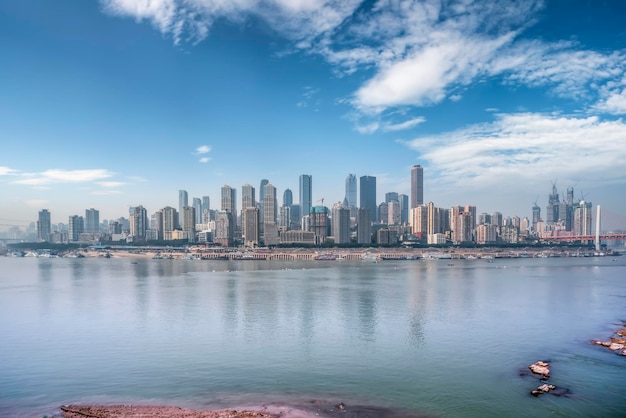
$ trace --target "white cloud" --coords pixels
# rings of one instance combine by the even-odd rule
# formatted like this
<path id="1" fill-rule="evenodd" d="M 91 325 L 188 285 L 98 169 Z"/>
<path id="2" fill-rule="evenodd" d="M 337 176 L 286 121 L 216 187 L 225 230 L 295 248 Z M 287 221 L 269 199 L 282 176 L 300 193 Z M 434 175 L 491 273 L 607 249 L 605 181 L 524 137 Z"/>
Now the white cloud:
<path id="1" fill-rule="evenodd" d="M 195 154 L 204 154 L 209 153 L 212 149 L 210 146 L 206 145 L 202 145 L 195 150 Z"/>
<path id="2" fill-rule="evenodd" d="M 0 166 L 0 176 L 7 175 L 13 175 L 17 173 L 17 170 L 12 169 L 8 167 Z"/>
<path id="3" fill-rule="evenodd" d="M 113 173 L 105 169 L 68 170 L 55 169 L 52 169 L 37 173 L 25 173 L 21 174 L 19 179 L 14 181 L 17 184 L 36 186 L 41 186 L 54 183 L 84 183 L 109 178 L 113 176 Z"/>
<path id="4" fill-rule="evenodd" d="M 380 128 L 380 124 L 377 122 L 373 122 L 366 125 L 358 125 L 354 128 L 360 133 L 363 134 L 371 134 L 375 132 Z"/>
<path id="5" fill-rule="evenodd" d="M 379 121 L 375 121 L 365 125 L 357 125 L 355 128 L 359 133 L 364 134 L 372 134 L 378 131 L 388 132 L 392 132 L 410 129 L 426 121 L 425 117 L 416 117 L 403 122 L 395 123 L 385 121 L 381 122 Z"/>
<path id="6" fill-rule="evenodd" d="M 102 196 L 111 195 L 115 195 L 122 194 L 122 192 L 118 190 L 98 190 L 90 192 L 91 195 L 104 195 Z"/>
<path id="7" fill-rule="evenodd" d="M 621 120 L 602 120 L 597 117 L 582 117 L 523 113 L 498 115 L 496 122 L 476 125 L 460 130 L 429 137 L 419 137 L 404 143 L 410 148 L 420 152 L 421 158 L 428 162 L 427 167 L 438 180 L 439 186 L 457 189 L 470 188 L 476 190 L 489 189 L 502 184 L 530 184 L 537 181 L 554 178 L 575 181 L 583 178 L 588 183 L 609 183 L 626 181 L 626 150 L 624 139 L 626 135 L 626 124 Z"/>
<path id="8" fill-rule="evenodd" d="M 207 163 L 212 159 L 208 157 L 203 157 L 199 159 L 199 162 L 202 163 Z"/>
<path id="9" fill-rule="evenodd" d="M 115 188 L 120 187 L 126 185 L 126 183 L 117 181 L 105 181 L 101 182 L 97 182 L 96 184 L 102 187 L 107 188 Z"/>

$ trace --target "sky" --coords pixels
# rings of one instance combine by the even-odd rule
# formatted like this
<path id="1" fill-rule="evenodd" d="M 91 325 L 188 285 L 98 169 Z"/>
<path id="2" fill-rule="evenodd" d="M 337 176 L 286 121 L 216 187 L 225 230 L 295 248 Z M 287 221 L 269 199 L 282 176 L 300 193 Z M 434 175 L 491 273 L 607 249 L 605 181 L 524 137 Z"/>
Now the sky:
<path id="1" fill-rule="evenodd" d="M 240 201 L 242 184 L 250 183 L 258 190 L 261 179 L 268 179 L 277 189 L 280 205 L 285 188 L 291 188 L 297 204 L 299 174 L 313 176 L 313 203 L 328 205 L 343 200 L 347 174 L 376 176 L 379 203 L 387 192 L 410 194 L 410 168 L 417 163 L 424 167 L 424 199 L 440 207 L 473 204 L 479 213 L 499 211 L 506 216 L 529 216 L 536 201 L 544 212 L 553 182 L 563 197 L 567 187 L 574 187 L 576 200 L 582 198 L 624 215 L 626 204 L 626 4 L 620 0 L 427 0 L 415 1 L 393 0 L 25 0 L 0 2 L 0 228 L 34 222 L 40 209 L 49 209 L 53 223 L 66 222 L 69 215 L 84 215 L 86 208 L 100 209 L 100 220 L 127 216 L 129 206 L 144 205 L 150 214 L 165 206 L 178 207 L 178 189 L 186 189 L 190 198 L 209 195 L 212 209 L 219 209 L 221 188 L 225 183 L 237 189 Z"/>

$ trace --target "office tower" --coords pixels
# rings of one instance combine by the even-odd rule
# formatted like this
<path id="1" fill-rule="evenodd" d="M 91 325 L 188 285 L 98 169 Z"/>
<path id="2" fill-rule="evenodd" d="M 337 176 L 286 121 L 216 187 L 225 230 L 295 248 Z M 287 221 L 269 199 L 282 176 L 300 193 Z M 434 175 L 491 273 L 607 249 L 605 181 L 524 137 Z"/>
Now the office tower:
<path id="1" fill-rule="evenodd" d="M 385 195 L 385 202 L 388 203 L 392 201 L 397 201 L 399 200 L 398 193 L 396 192 L 387 192 Z"/>
<path id="2" fill-rule="evenodd" d="M 252 185 L 248 184 L 244 184 L 242 187 L 242 214 L 244 209 L 252 207 L 256 207 L 256 200 L 255 189 Z"/>
<path id="3" fill-rule="evenodd" d="M 387 223 L 390 225 L 401 225 L 401 208 L 399 202 L 396 200 L 391 200 L 387 205 L 387 213 L 388 211 Z"/>
<path id="4" fill-rule="evenodd" d="M 310 219 L 310 227 L 311 231 L 315 233 L 315 241 L 316 245 L 324 243 L 329 233 L 328 208 L 324 206 L 316 206 L 311 208 Z"/>
<path id="5" fill-rule="evenodd" d="M 464 213 L 469 213 L 470 217 L 469 221 L 470 223 L 469 229 L 470 228 L 472 232 L 475 230 L 476 224 L 477 215 L 475 214 L 477 213 L 476 206 L 470 205 L 466 205 L 464 208 Z"/>
<path id="6" fill-rule="evenodd" d="M 74 242 L 79 240 L 79 235 L 84 232 L 84 219 L 82 216 L 74 215 L 69 217 L 68 227 L 69 229 L 68 237 L 69 241 L 74 241 Z"/>
<path id="7" fill-rule="evenodd" d="M 530 222 L 528 218 L 526 217 L 525 217 L 521 219 L 520 223 L 520 227 L 519 227 L 521 236 L 522 235 L 528 235 L 528 231 L 530 227 Z"/>
<path id="8" fill-rule="evenodd" d="M 203 213 L 210 210 L 210 197 L 208 196 L 203 196 L 202 199 L 202 213 Z"/>
<path id="9" fill-rule="evenodd" d="M 573 207 L 574 203 L 574 188 L 572 187 L 568 187 L 567 190 L 567 204 Z"/>
<path id="10" fill-rule="evenodd" d="M 457 244 L 467 242 L 471 242 L 473 234 L 472 222 L 472 218 L 471 213 L 462 211 L 456 212 L 455 221 L 455 228 L 453 231 L 453 242 Z"/>
<path id="11" fill-rule="evenodd" d="M 350 174 L 346 177 L 345 184 L 345 201 L 347 201 L 348 208 L 356 208 L 357 204 L 357 184 L 356 175 Z"/>
<path id="12" fill-rule="evenodd" d="M 532 227 L 533 231 L 537 231 L 537 223 L 541 221 L 541 210 L 539 206 L 538 207 L 537 202 L 535 202 L 533 207 L 532 210 Z"/>
<path id="13" fill-rule="evenodd" d="M 192 206 L 194 209 L 195 217 L 194 221 L 197 225 L 202 223 L 202 211 L 203 207 L 202 206 L 202 202 L 200 198 L 193 198 L 192 203 L 193 201 Z"/>
<path id="14" fill-rule="evenodd" d="M 414 165 L 411 169 L 411 208 L 413 208 L 423 204 L 423 168 L 419 165 Z"/>
<path id="15" fill-rule="evenodd" d="M 478 221 L 477 222 L 479 225 L 484 224 L 491 224 L 491 215 L 486 213 L 480 213 L 478 217 Z"/>
<path id="16" fill-rule="evenodd" d="M 175 208 L 168 206 L 161 210 L 163 214 L 162 218 L 163 226 L 163 240 L 172 240 L 172 232 L 178 228 L 178 214 Z"/>
<path id="17" fill-rule="evenodd" d="M 300 207 L 299 205 L 292 205 L 290 209 L 291 217 L 292 229 L 301 229 L 296 225 L 300 225 L 301 222 Z"/>
<path id="18" fill-rule="evenodd" d="M 281 230 L 287 230 L 291 229 L 291 206 L 281 206 L 279 209 L 279 222 L 278 224 Z"/>
<path id="19" fill-rule="evenodd" d="M 357 243 L 367 245 L 371 244 L 371 217 L 369 209 L 363 208 L 359 208 L 357 211 Z"/>
<path id="20" fill-rule="evenodd" d="M 350 210 L 342 204 L 338 203 L 333 205 L 332 212 L 332 235 L 334 239 L 335 244 L 345 244 L 350 242 Z"/>
<path id="21" fill-rule="evenodd" d="M 223 246 L 224 247 L 229 247 L 233 246 L 234 240 L 234 225 L 232 213 L 223 209 L 222 211 L 218 212 L 215 223 L 215 227 L 214 242 Z"/>
<path id="22" fill-rule="evenodd" d="M 301 207 L 300 214 L 301 216 L 305 216 L 311 214 L 312 202 L 312 176 L 303 174 L 299 178 L 299 203 Z"/>
<path id="23" fill-rule="evenodd" d="M 283 205 L 281 206 L 286 206 L 291 207 L 293 204 L 293 196 L 292 191 L 288 188 L 284 191 L 283 196 Z"/>
<path id="24" fill-rule="evenodd" d="M 497 240 L 497 226 L 486 223 L 482 223 L 477 226 L 476 231 L 476 242 L 479 244 L 484 244 L 495 243 Z"/>
<path id="25" fill-rule="evenodd" d="M 552 191 L 548 199 L 549 202 L 546 209 L 546 222 L 550 224 L 555 223 L 558 221 L 559 212 L 558 208 L 559 200 L 559 195 L 556 187 L 556 183 L 553 183 L 552 187 Z"/>
<path id="26" fill-rule="evenodd" d="M 116 221 L 111 221 L 109 224 L 109 233 L 112 234 L 121 234 L 122 232 L 122 225 L 120 222 Z"/>
<path id="27" fill-rule="evenodd" d="M 130 213 L 130 236 L 132 236 L 134 241 L 141 240 L 145 240 L 148 220 L 147 219 L 147 212 L 145 208 L 141 205 L 136 207 L 131 208 Z"/>
<path id="28" fill-rule="evenodd" d="M 153 218 L 154 216 L 154 226 L 150 227 L 156 231 L 156 239 L 158 240 L 162 240 L 164 239 L 163 230 L 163 222 L 164 214 L 163 209 L 161 209 L 154 213 Z"/>
<path id="29" fill-rule="evenodd" d="M 493 212 L 491 215 L 491 224 L 496 226 L 499 227 L 503 226 L 503 217 L 502 213 L 498 212 Z"/>
<path id="30" fill-rule="evenodd" d="M 236 222 L 236 189 L 232 188 L 228 185 L 224 185 L 221 190 L 221 210 L 231 213 L 233 222 Z"/>
<path id="31" fill-rule="evenodd" d="M 359 207 L 363 209 L 368 209 L 370 212 L 370 216 L 375 218 L 377 213 L 376 194 L 376 177 L 372 176 L 360 176 L 360 186 Z"/>
<path id="32" fill-rule="evenodd" d="M 192 206 L 187 206 L 183 208 L 182 223 L 181 228 L 189 242 L 195 242 L 195 229 L 196 219 L 195 208 Z"/>
<path id="33" fill-rule="evenodd" d="M 182 223 L 182 211 L 183 207 L 188 206 L 188 194 L 186 190 L 179 190 L 179 200 L 177 225 L 180 226 Z"/>
<path id="34" fill-rule="evenodd" d="M 401 212 L 401 224 L 406 225 L 408 224 L 409 208 L 409 198 L 407 195 L 403 194 L 399 194 L 398 196 L 398 200 L 400 204 Z"/>
<path id="35" fill-rule="evenodd" d="M 438 234 L 444 232 L 441 228 L 441 221 L 440 208 L 435 207 L 434 202 L 430 202 L 426 205 L 427 207 L 427 234 L 430 235 Z"/>
<path id="36" fill-rule="evenodd" d="M 388 205 L 386 202 L 382 202 L 378 205 L 377 210 L 377 223 L 382 223 L 386 224 L 388 221 Z"/>
<path id="37" fill-rule="evenodd" d="M 574 210 L 574 220 L 573 224 L 574 228 L 574 235 L 579 236 L 588 236 L 592 234 L 592 203 L 581 200 L 576 206 Z"/>
<path id="38" fill-rule="evenodd" d="M 243 209 L 242 216 L 242 237 L 244 246 L 249 247 L 254 247 L 258 246 L 260 241 L 259 236 L 260 236 L 259 229 L 259 209 L 255 207 L 248 206 Z"/>
<path id="39" fill-rule="evenodd" d="M 91 208 L 92 209 L 86 209 L 85 214 L 85 233 L 98 233 L 100 229 L 99 220 L 99 211 L 95 209 Z"/>
<path id="40" fill-rule="evenodd" d="M 37 226 L 37 238 L 39 242 L 45 242 L 49 241 L 49 239 L 51 232 L 51 221 L 50 212 L 46 209 L 42 209 L 39 213 L 38 217 Z"/>
<path id="41" fill-rule="evenodd" d="M 428 231 L 428 206 L 424 205 L 420 205 L 410 209 L 410 218 L 411 234 L 420 239 L 426 238 Z"/>
<path id="42" fill-rule="evenodd" d="M 260 183 L 259 194 L 259 199 L 258 206 L 260 210 L 260 221 L 261 229 L 263 228 L 264 216 L 263 206 L 265 190 L 265 186 L 270 182 L 266 179 L 262 179 Z"/>
<path id="43" fill-rule="evenodd" d="M 264 188 L 264 199 L 263 203 L 264 217 L 264 228 L 268 225 L 276 225 L 277 213 L 278 213 L 276 193 L 276 189 L 271 183 L 267 183 Z"/>

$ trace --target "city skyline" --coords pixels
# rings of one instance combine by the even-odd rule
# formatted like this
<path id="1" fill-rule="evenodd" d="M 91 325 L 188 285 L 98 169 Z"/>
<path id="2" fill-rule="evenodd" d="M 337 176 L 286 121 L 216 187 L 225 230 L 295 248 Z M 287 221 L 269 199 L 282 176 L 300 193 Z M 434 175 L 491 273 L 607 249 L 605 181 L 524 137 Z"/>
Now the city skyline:
<path id="1" fill-rule="evenodd" d="M 94 207 L 102 219 L 115 219 L 140 204 L 151 212 L 167 206 L 180 208 L 174 193 L 185 189 L 194 198 L 210 197 L 217 208 L 225 183 L 236 189 L 268 179 L 281 195 L 286 188 L 298 195 L 300 174 L 313 176 L 311 202 L 343 202 L 347 175 L 377 177 L 376 204 L 389 192 L 411 196 L 410 168 L 418 164 L 424 169 L 423 199 L 442 207 L 471 204 L 483 211 L 530 217 L 535 200 L 544 211 L 551 183 L 556 181 L 562 197 L 568 188 L 611 211 L 623 214 L 626 192 L 626 122 L 626 36 L 623 28 L 626 6 L 620 2 L 548 1 L 452 2 L 444 6 L 425 0 L 402 7 L 400 3 L 317 0 L 306 2 L 262 1 L 210 8 L 200 0 L 149 2 L 130 0 L 104 0 L 92 2 L 4 2 L 0 7 L 0 37 L 7 65 L 2 67 L 0 186 L 0 230 L 37 221 L 40 209 L 48 209 L 57 224 Z"/>

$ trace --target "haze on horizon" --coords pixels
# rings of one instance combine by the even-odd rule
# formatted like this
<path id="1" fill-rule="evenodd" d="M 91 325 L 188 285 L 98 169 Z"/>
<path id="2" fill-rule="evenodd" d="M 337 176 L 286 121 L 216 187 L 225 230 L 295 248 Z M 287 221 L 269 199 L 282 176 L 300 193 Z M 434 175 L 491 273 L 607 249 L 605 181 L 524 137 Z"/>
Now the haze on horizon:
<path id="1" fill-rule="evenodd" d="M 0 224 L 34 222 L 40 209 L 50 209 L 55 224 L 92 207 L 100 210 L 101 220 L 127 216 L 127 207 L 142 204 L 151 213 L 167 205 L 176 206 L 178 189 L 186 189 L 191 197 L 211 196 L 213 208 L 219 207 L 220 189 L 225 183 L 239 190 L 247 182 L 258 188 L 261 179 L 268 179 L 281 193 L 289 187 L 297 197 L 299 174 L 313 175 L 313 201 L 337 202 L 344 198 L 344 178 L 350 173 L 376 176 L 379 203 L 387 191 L 409 194 L 411 165 L 424 166 L 424 199 L 442 207 L 471 204 L 480 212 L 499 211 L 509 216 L 529 216 L 535 200 L 543 209 L 554 180 L 562 194 L 572 185 L 577 195 L 616 213 L 624 213 L 626 188 L 626 36 L 626 4 L 616 1 L 479 1 L 233 0 L 105 0 L 88 2 L 31 0 L 0 4 L 0 37 L 5 65 L 0 66 L 3 93 L 0 97 L 0 193 Z"/>

